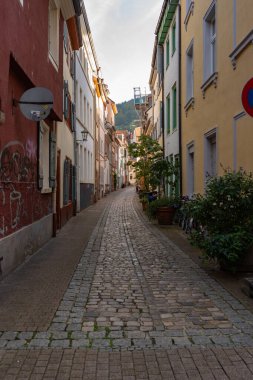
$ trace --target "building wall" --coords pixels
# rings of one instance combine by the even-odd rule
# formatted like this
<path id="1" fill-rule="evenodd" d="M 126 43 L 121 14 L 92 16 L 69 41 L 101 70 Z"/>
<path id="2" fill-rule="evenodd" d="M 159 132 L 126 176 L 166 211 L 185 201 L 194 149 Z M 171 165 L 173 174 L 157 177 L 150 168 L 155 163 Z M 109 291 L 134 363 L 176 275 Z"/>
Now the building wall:
<path id="1" fill-rule="evenodd" d="M 95 154 L 95 144 L 94 140 L 95 136 L 94 113 L 94 92 L 93 83 L 89 74 L 91 70 L 91 65 L 93 65 L 93 69 L 95 69 L 93 61 L 93 57 L 88 55 L 90 52 L 87 45 L 88 42 L 83 35 L 84 47 L 79 50 L 76 61 L 76 79 L 77 83 L 76 100 L 77 104 L 76 111 L 76 125 L 78 145 L 77 164 L 78 169 L 77 174 L 77 184 L 78 188 L 77 193 L 77 210 L 79 211 L 93 203 L 94 199 L 94 195 L 89 194 L 92 188 L 94 192 L 94 186 L 95 180 L 94 176 Z M 82 141 L 81 131 L 87 130 L 88 134 L 87 141 Z M 82 99 L 80 99 L 80 94 L 82 94 Z M 83 193 L 88 190 L 88 194 Z M 81 109 L 81 101 L 82 103 L 82 112 Z"/>
<path id="2" fill-rule="evenodd" d="M 47 240 L 52 236 L 52 192 L 44 193 L 38 189 L 38 180 L 37 175 L 38 165 L 37 156 L 38 148 L 37 144 L 39 129 L 35 122 L 27 120 L 21 113 L 19 107 L 13 105 L 13 99 L 19 100 L 24 91 L 35 86 L 45 87 L 52 91 L 54 98 L 53 110 L 46 121 L 50 128 L 53 126 L 53 121 L 62 119 L 62 52 L 59 53 L 59 64 L 57 70 L 50 61 L 48 54 L 48 1 L 32 2 L 24 1 L 23 7 L 19 0 L 12 1 L 4 0 L 1 3 L 0 21 L 1 25 L 0 44 L 0 110 L 4 113 L 5 119 L 0 126 L 0 257 L 3 257 L 2 270 L 4 275 L 21 263 L 25 256 L 34 252 Z M 60 46 L 63 27 L 63 18 L 59 15 L 59 44 Z M 22 243 L 18 244 L 14 243 L 16 236 Z M 38 23 L 38 14 L 41 19 Z"/>
<path id="3" fill-rule="evenodd" d="M 163 100 L 164 104 L 164 144 L 165 156 L 167 157 L 171 155 L 175 156 L 179 154 L 179 116 L 178 118 L 179 104 L 179 31 L 180 27 L 179 12 L 179 8 L 178 6 L 165 39 L 164 50 L 164 96 Z M 177 128 L 173 130 L 173 87 L 176 86 L 177 92 Z M 174 53 L 172 53 L 172 28 L 175 22 L 176 24 L 176 49 Z M 168 133 L 167 122 L 167 98 L 170 94 L 170 133 Z M 169 38 L 170 42 L 170 51 L 169 64 L 167 67 L 166 43 Z"/>
<path id="4" fill-rule="evenodd" d="M 253 162 L 250 158 L 253 153 L 253 146 L 249 143 L 253 137 L 253 130 L 249 128 L 253 121 L 246 114 L 237 120 L 237 116 L 244 110 L 241 103 L 241 93 L 244 85 L 252 76 L 252 68 L 253 52 L 251 44 L 238 57 L 235 71 L 229 57 L 235 47 L 252 29 L 251 5 L 250 1 L 246 1 L 242 4 L 238 1 L 222 2 L 216 1 L 216 36 L 217 50 L 216 70 L 218 74 L 217 83 L 213 82 L 206 90 L 203 98 L 201 87 L 204 81 L 203 60 L 203 19 L 211 3 L 211 0 L 204 0 L 200 2 L 194 1 L 194 11 L 187 22 L 187 31 L 183 22 L 182 23 L 182 106 L 186 105 L 186 50 L 193 39 L 194 46 L 194 108 L 190 107 L 187 113 L 182 109 L 182 147 L 183 153 L 182 157 L 183 169 L 183 193 L 187 194 L 191 174 L 189 173 L 187 145 L 194 143 L 194 192 L 203 192 L 205 187 L 207 158 L 206 143 L 206 137 L 210 131 L 216 130 L 216 171 L 218 175 L 223 175 L 223 168 L 238 169 L 242 167 L 247 170 L 253 170 Z M 186 1 L 182 0 L 182 20 L 186 17 Z M 237 9 L 233 8 L 236 3 Z"/>

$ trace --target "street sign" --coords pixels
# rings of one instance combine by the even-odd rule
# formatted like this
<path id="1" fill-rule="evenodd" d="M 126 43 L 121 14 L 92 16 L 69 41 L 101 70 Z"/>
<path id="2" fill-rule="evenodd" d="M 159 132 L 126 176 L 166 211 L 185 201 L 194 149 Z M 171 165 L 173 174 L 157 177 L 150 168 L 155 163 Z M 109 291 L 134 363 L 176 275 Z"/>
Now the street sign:
<path id="1" fill-rule="evenodd" d="M 251 78 L 246 84 L 243 89 L 242 94 L 242 103 L 245 110 L 252 118 L 253 116 L 253 78 Z"/>
<path id="2" fill-rule="evenodd" d="M 48 116 L 53 106 L 53 97 L 52 93 L 48 89 L 40 87 L 35 87 L 26 91 L 21 97 L 19 102 L 20 109 L 24 116 L 29 119 L 34 121 L 38 121 L 43 120 Z"/>

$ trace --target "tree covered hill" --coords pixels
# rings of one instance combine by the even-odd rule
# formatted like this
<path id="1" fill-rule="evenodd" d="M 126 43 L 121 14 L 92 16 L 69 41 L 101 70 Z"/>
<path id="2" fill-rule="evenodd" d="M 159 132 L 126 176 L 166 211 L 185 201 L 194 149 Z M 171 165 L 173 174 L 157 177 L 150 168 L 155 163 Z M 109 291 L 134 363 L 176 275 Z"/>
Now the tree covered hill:
<path id="1" fill-rule="evenodd" d="M 116 129 L 119 130 L 127 130 L 132 131 L 134 127 L 135 122 L 138 118 L 138 116 L 135 110 L 134 105 L 134 99 L 130 99 L 132 100 L 127 101 L 117 104 L 118 114 L 117 114 L 115 119 Z"/>

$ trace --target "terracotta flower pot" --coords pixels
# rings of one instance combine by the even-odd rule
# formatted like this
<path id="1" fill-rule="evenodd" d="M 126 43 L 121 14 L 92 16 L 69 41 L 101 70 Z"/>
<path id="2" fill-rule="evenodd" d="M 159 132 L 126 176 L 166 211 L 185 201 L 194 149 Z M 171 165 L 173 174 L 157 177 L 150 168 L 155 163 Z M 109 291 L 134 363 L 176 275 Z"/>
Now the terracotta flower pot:
<path id="1" fill-rule="evenodd" d="M 141 202 L 142 204 L 142 208 L 144 212 L 147 208 L 147 202 Z"/>
<path id="2" fill-rule="evenodd" d="M 175 208 L 167 206 L 163 206 L 165 207 L 158 207 L 156 213 L 158 224 L 163 225 L 171 225 L 173 221 L 175 214 Z"/>

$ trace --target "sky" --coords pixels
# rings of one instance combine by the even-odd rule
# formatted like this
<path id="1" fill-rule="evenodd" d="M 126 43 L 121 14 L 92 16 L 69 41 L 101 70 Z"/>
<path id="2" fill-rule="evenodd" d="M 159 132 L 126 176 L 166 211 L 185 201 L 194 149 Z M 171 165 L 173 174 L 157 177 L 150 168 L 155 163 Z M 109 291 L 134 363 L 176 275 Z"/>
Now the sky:
<path id="1" fill-rule="evenodd" d="M 111 99 L 118 103 L 129 100 L 133 98 L 133 87 L 141 87 L 142 93 L 149 93 L 149 78 L 151 70 L 151 64 L 155 35 L 155 30 L 162 6 L 163 0 L 84 0 L 98 60 L 105 83 L 109 86 L 110 95 Z"/>

